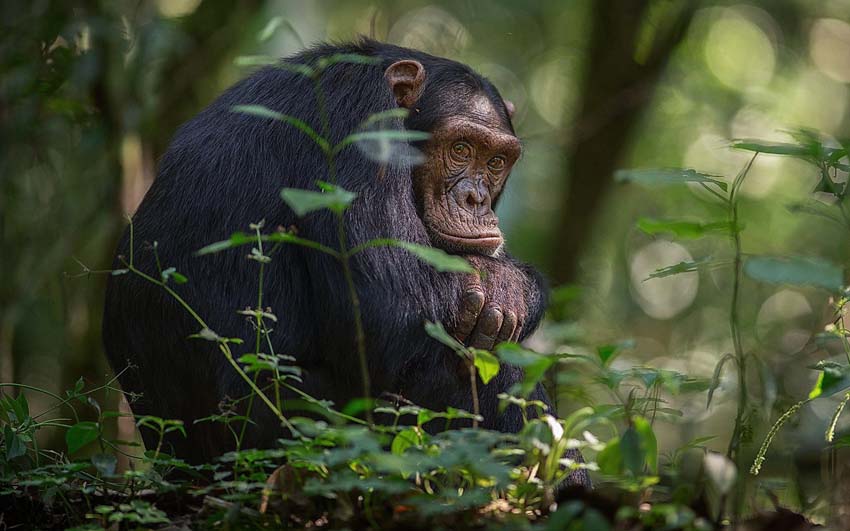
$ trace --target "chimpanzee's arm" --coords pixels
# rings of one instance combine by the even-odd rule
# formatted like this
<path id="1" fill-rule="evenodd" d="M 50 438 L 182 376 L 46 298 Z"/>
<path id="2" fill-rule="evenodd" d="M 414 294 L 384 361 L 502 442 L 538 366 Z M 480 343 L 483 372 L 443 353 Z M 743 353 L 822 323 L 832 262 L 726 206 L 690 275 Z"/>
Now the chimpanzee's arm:
<path id="1" fill-rule="evenodd" d="M 507 341 L 522 341 L 536 329 L 544 312 L 547 300 L 547 287 L 542 275 L 533 268 L 504 254 L 497 258 L 474 256 L 467 257 L 479 273 L 468 278 L 464 287 L 459 310 L 447 324 L 458 339 L 475 348 L 490 350 L 497 344 Z"/>

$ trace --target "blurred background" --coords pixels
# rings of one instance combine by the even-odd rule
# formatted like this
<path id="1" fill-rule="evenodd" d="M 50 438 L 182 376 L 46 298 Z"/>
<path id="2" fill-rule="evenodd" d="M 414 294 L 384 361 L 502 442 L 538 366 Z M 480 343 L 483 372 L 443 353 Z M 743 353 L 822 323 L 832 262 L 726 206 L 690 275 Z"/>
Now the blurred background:
<path id="1" fill-rule="evenodd" d="M 732 256 L 724 237 L 677 242 L 635 230 L 639 217 L 669 217 L 702 220 L 723 217 L 722 207 L 700 187 L 647 188 L 613 183 L 617 168 L 688 167 L 732 179 L 750 156 L 727 148 L 733 137 L 788 141 L 786 130 L 805 126 L 821 132 L 828 143 L 850 136 L 850 0 L 681 1 L 677 0 L 475 1 L 376 1 L 186 0 L 83 1 L 11 0 L 0 9 L 0 382 L 16 381 L 61 393 L 82 376 L 91 386 L 109 378 L 99 336 L 105 276 L 85 273 L 109 268 L 117 237 L 154 177 L 157 162 L 175 129 L 250 70 L 235 59 L 244 55 L 287 56 L 314 42 L 349 40 L 361 34 L 466 62 L 486 76 L 516 105 L 515 127 L 525 144 L 524 156 L 511 178 L 499 212 L 511 252 L 546 272 L 557 290 L 550 322 L 529 343 L 543 352 L 631 341 L 615 366 L 648 365 L 709 379 L 719 358 L 732 349 L 728 326 L 731 274 L 722 268 L 645 281 L 653 270 L 685 261 Z M 814 339 L 832 317 L 827 293 L 813 289 L 782 288 L 744 280 L 741 311 L 745 348 L 757 356 L 758 408 L 763 419 L 806 395 L 817 375 L 806 367 L 831 355 Z M 818 182 L 815 168 L 787 158 L 759 156 L 742 191 L 743 245 L 745 253 L 818 256 L 846 265 L 850 257 L 846 231 L 817 217 L 791 214 L 786 204 L 808 198 Z M 719 435 L 711 445 L 724 450 L 734 414 L 735 374 L 730 363 L 709 410 L 703 395 L 666 398 L 685 414 L 658 428 L 662 452 L 698 435 Z M 808 406 L 776 444 L 778 448 L 819 447 L 836 401 L 825 400 Z M 588 382 L 552 377 L 565 412 L 594 395 Z M 38 412 L 52 399 L 33 393 L 30 410 Z"/>

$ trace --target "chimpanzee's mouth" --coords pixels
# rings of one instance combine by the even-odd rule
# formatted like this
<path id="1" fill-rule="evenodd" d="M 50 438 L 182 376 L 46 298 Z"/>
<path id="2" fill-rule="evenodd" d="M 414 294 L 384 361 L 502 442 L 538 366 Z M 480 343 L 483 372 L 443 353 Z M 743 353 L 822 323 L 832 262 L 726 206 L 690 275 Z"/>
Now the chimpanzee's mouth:
<path id="1" fill-rule="evenodd" d="M 437 231 L 442 238 L 453 244 L 464 247 L 475 247 L 492 248 L 500 246 L 503 242 L 501 232 L 497 230 L 483 233 L 473 236 L 466 235 L 462 236 L 448 233 L 441 231 Z"/>

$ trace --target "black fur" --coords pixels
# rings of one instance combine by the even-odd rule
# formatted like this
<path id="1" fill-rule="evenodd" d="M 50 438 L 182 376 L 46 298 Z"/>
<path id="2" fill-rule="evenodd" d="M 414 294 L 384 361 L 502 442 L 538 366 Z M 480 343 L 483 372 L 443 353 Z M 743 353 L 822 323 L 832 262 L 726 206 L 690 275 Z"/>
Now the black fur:
<path id="1" fill-rule="evenodd" d="M 264 68 L 232 87 L 202 112 L 179 129 L 159 165 L 157 177 L 134 217 L 136 267 L 155 275 L 154 254 L 142 244 L 155 241 L 163 268 L 173 266 L 190 280 L 174 288 L 220 336 L 245 338 L 244 352 L 253 348 L 253 328 L 236 310 L 256 305 L 257 263 L 244 258 L 248 248 L 195 258 L 198 248 L 248 228 L 248 224 L 265 218 L 267 227 L 296 225 L 300 236 L 337 248 L 336 221 L 326 210 L 298 219 L 279 197 L 281 187 L 315 189 L 316 179 L 329 180 L 326 159 L 318 147 L 296 128 L 282 122 L 231 112 L 235 104 L 255 104 L 298 117 L 320 132 L 319 106 L 310 79 L 280 68 Z M 232 448 L 232 439 L 219 425 L 192 421 L 213 414 L 224 397 L 244 397 L 249 391 L 212 342 L 186 338 L 200 327 L 166 292 L 132 274 L 109 278 L 103 329 L 106 350 L 114 370 L 136 365 L 120 379 L 125 391 L 144 394 L 132 407 L 136 414 L 182 419 L 190 436 L 168 440 L 177 455 L 194 462 L 205 461 Z M 359 254 L 353 263 L 365 329 L 373 394 L 396 393 L 424 407 L 440 410 L 448 406 L 472 410 L 468 381 L 457 376 L 456 355 L 424 334 L 425 320 L 452 323 L 463 287 L 462 275 L 439 273 L 401 248 L 376 248 Z M 294 356 L 304 371 L 304 391 L 342 405 L 362 394 L 354 340 L 352 312 L 339 262 L 316 251 L 289 245 L 275 255 L 264 279 L 265 303 L 278 317 L 272 337 L 276 352 Z M 340 63 L 329 68 L 321 77 L 332 142 L 337 143 L 371 115 L 397 106 L 382 73 L 394 61 L 413 58 L 422 63 L 427 73 L 423 94 L 404 127 L 429 131 L 440 118 L 461 111 L 464 102 L 440 99 L 448 87 L 462 85 L 471 94 L 485 92 L 510 125 L 503 101 L 491 84 L 464 65 L 411 50 L 365 40 L 354 45 L 315 47 L 286 61 L 311 65 L 320 57 L 340 52 L 379 57 L 381 64 Z M 409 166 L 402 163 L 381 167 L 352 145 L 336 156 L 337 183 L 359 195 L 345 217 L 350 246 L 378 237 L 430 244 L 415 207 Z M 519 411 L 514 406 L 499 415 L 497 395 L 522 377 L 519 369 L 505 366 L 493 382 L 480 388 L 480 405 L 485 427 L 514 433 L 522 427 Z M 246 446 L 270 446 L 284 432 L 269 411 L 259 403 L 254 409 L 256 426 L 249 428 Z M 527 294 L 531 313 L 524 328 L 524 337 L 536 328 L 547 301 L 540 276 L 531 268 L 504 256 L 498 259 L 523 270 L 538 288 Z M 118 256 L 129 257 L 129 236 L 126 232 L 118 247 Z M 549 401 L 539 386 L 532 398 Z M 124 267 L 119 257 L 114 268 Z"/>

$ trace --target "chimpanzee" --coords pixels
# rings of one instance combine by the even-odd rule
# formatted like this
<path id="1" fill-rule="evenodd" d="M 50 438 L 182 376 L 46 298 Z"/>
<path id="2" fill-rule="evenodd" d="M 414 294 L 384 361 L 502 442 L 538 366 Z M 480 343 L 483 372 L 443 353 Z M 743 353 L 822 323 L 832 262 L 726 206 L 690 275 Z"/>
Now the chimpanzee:
<path id="1" fill-rule="evenodd" d="M 412 50 L 365 39 L 347 45 L 320 45 L 286 60 L 287 64 L 311 65 L 336 54 L 357 54 L 373 61 L 340 61 L 325 69 L 316 92 L 314 80 L 290 67 L 265 67 L 234 86 L 179 129 L 159 164 L 158 175 L 133 218 L 135 266 L 144 271 L 157 272 L 157 255 L 141 245 L 154 242 L 161 267 L 174 267 L 190 281 L 174 288 L 221 336 L 250 338 L 255 331 L 236 310 L 257 305 L 257 264 L 236 250 L 200 257 L 194 255 L 202 245 L 225 238 L 264 218 L 267 227 L 296 227 L 299 236 L 336 248 L 339 235 L 334 213 L 324 209 L 300 218 L 280 200 L 282 187 L 316 190 L 316 180 L 332 181 L 358 195 L 344 217 L 349 247 L 376 238 L 391 238 L 434 247 L 467 257 L 480 274 L 440 273 L 402 248 L 372 247 L 351 259 L 362 315 L 373 397 L 387 392 L 436 411 L 450 406 L 472 411 L 470 381 L 457 355 L 425 334 L 425 321 L 442 322 L 458 339 L 483 350 L 500 342 L 525 339 L 539 324 L 546 301 L 544 283 L 536 270 L 506 255 L 494 208 L 522 148 L 510 122 L 513 106 L 502 98 L 492 84 L 465 65 Z M 188 338 L 200 327 L 166 291 L 134 275 L 111 276 L 106 297 L 103 333 L 108 358 L 116 371 L 131 365 L 120 379 L 125 391 L 143 394 L 132 406 L 136 413 L 184 420 L 189 437 L 169 440 L 176 455 L 196 463 L 230 450 L 232 441 L 218 424 L 192 422 L 214 413 L 224 398 L 245 396 L 249 391 L 212 342 Z M 339 261 L 312 249 L 289 245 L 275 255 L 263 278 L 264 302 L 278 316 L 271 337 L 275 352 L 294 356 L 303 371 L 303 391 L 341 405 L 362 394 L 351 305 Z M 352 144 L 335 155 L 333 176 L 324 152 L 299 129 L 282 121 L 234 112 L 234 105 L 258 105 L 299 118 L 318 132 L 326 123 L 332 145 L 358 129 L 371 115 L 400 107 L 410 110 L 405 120 L 391 119 L 393 128 L 429 132 L 431 138 L 416 145 L 424 157 L 416 165 L 408 155 L 382 162 L 361 147 Z M 522 378 L 521 369 L 505 365 L 490 383 L 477 382 L 483 427 L 514 433 L 522 427 L 521 412 L 513 405 L 500 414 L 497 396 Z M 244 446 L 271 446 L 284 430 L 266 407 L 256 407 Z M 122 268 L 130 252 L 129 229 L 119 244 L 115 268 Z M 540 385 L 530 397 L 551 404 Z M 584 471 L 572 475 L 573 482 L 587 482 Z"/>

